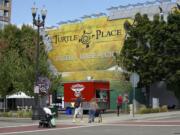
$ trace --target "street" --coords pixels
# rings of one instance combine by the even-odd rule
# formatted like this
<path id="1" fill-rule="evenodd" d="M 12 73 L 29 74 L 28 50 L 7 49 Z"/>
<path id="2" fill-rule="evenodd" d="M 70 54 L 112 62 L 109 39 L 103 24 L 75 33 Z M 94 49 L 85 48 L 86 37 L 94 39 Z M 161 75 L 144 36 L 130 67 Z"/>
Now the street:
<path id="1" fill-rule="evenodd" d="M 145 125 L 137 124 L 132 125 L 130 124 L 107 124 L 91 125 L 79 126 L 81 125 L 76 126 L 68 125 L 59 125 L 55 128 L 51 128 L 51 129 L 46 128 L 38 129 L 37 126 L 30 126 L 27 128 L 22 126 L 15 129 L 17 130 L 12 130 L 12 128 L 8 128 L 4 130 L 4 133 L 3 133 L 1 128 L 0 130 L 1 131 L 0 135 L 7 134 L 12 134 L 17 135 L 21 133 L 21 134 L 32 135 L 41 135 L 45 134 L 50 135 L 48 134 L 55 135 L 60 135 L 58 134 L 67 135 L 73 135 L 71 134 L 78 135 L 120 135 L 118 134 L 125 135 L 132 135 L 130 134 L 137 135 L 167 135 L 180 134 L 180 122 L 176 125 L 167 125 L 169 124 L 163 125 L 154 125 L 156 124 L 150 125 L 146 123 Z"/>
<path id="2" fill-rule="evenodd" d="M 111 114 L 104 115 L 104 122 L 102 123 L 87 123 L 87 121 L 82 122 L 72 123 L 71 119 L 57 121 L 57 125 L 56 128 L 38 128 L 38 121 L 34 122 L 30 121 L 29 122 L 25 121 L 19 121 L 21 122 L 6 120 L 8 121 L 0 121 L 1 128 L 0 129 L 0 135 L 10 134 L 17 135 L 21 134 L 24 135 L 60 135 L 58 134 L 65 135 L 98 135 L 129 135 L 133 134 L 134 135 L 169 135 L 180 134 L 180 117 L 179 112 L 176 114 L 164 115 L 160 117 L 154 117 L 158 115 L 159 114 L 154 114 L 153 113 L 152 118 L 147 117 L 142 119 L 141 115 L 141 120 L 138 116 L 137 119 L 130 119 L 122 120 L 123 116 L 119 118 L 112 115 L 112 119 L 111 120 L 109 119 Z"/>

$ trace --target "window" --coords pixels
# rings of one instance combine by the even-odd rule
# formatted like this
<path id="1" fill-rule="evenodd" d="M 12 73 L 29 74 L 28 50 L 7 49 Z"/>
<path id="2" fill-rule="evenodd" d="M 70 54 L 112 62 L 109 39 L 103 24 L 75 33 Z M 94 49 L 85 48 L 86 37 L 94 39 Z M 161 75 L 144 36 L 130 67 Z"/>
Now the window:
<path id="1" fill-rule="evenodd" d="M 4 5 L 5 7 L 9 7 L 9 2 L 7 1 L 5 1 Z"/>
<path id="2" fill-rule="evenodd" d="M 0 10 L 0 16 L 4 16 L 4 11 L 2 10 Z"/>
<path id="3" fill-rule="evenodd" d="M 0 21 L 0 29 L 3 29 L 4 27 L 4 23 Z"/>
<path id="4" fill-rule="evenodd" d="M 9 13 L 8 11 L 4 11 L 4 16 L 7 17 L 8 17 Z"/>
<path id="5" fill-rule="evenodd" d="M 100 98 L 100 91 L 98 90 L 96 90 L 96 98 Z"/>
<path id="6" fill-rule="evenodd" d="M 100 90 L 96 90 L 96 98 L 105 99 L 107 99 L 107 91 Z"/>
<path id="7" fill-rule="evenodd" d="M 0 0 L 0 4 L 1 6 L 5 4 L 3 4 L 4 2 L 3 1 L 5 0 Z"/>

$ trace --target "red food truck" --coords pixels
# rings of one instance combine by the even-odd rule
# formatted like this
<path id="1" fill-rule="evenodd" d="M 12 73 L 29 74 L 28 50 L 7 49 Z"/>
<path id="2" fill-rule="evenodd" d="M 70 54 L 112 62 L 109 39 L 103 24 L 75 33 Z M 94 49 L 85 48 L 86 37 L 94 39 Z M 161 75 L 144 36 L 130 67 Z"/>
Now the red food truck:
<path id="1" fill-rule="evenodd" d="M 92 80 L 88 81 L 84 81 L 70 82 L 64 83 L 64 103 L 65 107 L 72 107 L 72 103 L 74 103 L 75 99 L 81 94 L 83 101 L 83 108 L 84 110 L 88 110 L 89 106 L 89 102 L 92 98 L 96 98 L 97 104 L 98 102 L 99 107 L 101 110 L 105 110 L 110 108 L 110 85 L 109 81 L 95 80 Z"/>

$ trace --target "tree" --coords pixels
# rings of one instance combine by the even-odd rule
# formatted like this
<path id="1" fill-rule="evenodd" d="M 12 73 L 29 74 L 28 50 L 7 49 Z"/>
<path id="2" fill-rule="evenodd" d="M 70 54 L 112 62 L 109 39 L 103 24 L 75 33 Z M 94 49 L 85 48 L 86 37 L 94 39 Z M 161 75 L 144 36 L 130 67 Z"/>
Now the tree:
<path id="1" fill-rule="evenodd" d="M 35 46 L 37 43 L 37 33 L 32 27 L 23 25 L 21 29 L 13 25 L 7 25 L 4 29 L 0 31 L 0 66 L 0 95 L 4 96 L 13 92 L 21 90 L 21 91 L 25 91 L 26 93 L 33 94 L 33 90 L 35 79 L 35 52 L 36 54 Z M 49 74 L 47 58 L 47 55 L 45 51 L 44 45 L 41 38 L 41 41 L 40 48 L 39 69 L 40 75 L 44 76 L 48 76 Z"/>
<path id="2" fill-rule="evenodd" d="M 180 65 L 180 14 L 179 10 L 168 16 L 168 20 L 167 22 L 168 28 L 167 26 L 168 34 L 169 38 L 167 40 L 165 46 L 166 44 L 166 48 L 165 52 L 168 54 L 166 63 L 165 63 L 169 70 L 168 70 L 165 78 L 167 83 L 170 90 L 174 91 L 175 94 L 178 98 L 180 100 Z"/>
<path id="3" fill-rule="evenodd" d="M 52 75 L 51 73 L 51 91 L 52 93 L 56 91 L 57 91 L 57 89 L 61 87 L 62 83 L 61 85 L 61 75 Z"/>
<path id="4" fill-rule="evenodd" d="M 135 19 L 133 25 L 132 25 L 126 23 L 127 37 L 125 41 L 124 45 L 121 51 L 121 59 L 123 67 L 128 71 L 136 71 L 140 76 L 140 80 L 139 87 L 146 87 L 148 91 L 149 86 L 155 82 L 165 80 L 169 88 L 175 92 L 176 96 L 178 96 L 180 92 L 180 84 L 178 83 L 179 79 L 180 67 L 179 62 L 180 64 L 180 46 L 179 48 L 180 42 L 180 13 L 173 13 L 168 16 L 168 21 L 166 22 L 160 19 L 159 15 L 154 16 L 154 20 L 150 21 L 146 15 L 136 14 Z"/>

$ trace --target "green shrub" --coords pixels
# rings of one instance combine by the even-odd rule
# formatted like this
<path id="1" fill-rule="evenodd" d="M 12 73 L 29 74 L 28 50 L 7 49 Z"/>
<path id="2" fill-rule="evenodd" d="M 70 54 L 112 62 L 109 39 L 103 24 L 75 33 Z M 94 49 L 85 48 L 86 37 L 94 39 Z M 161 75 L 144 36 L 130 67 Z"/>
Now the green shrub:
<path id="1" fill-rule="evenodd" d="M 147 106 L 142 106 L 142 108 L 141 106 L 138 112 L 138 113 L 142 114 L 151 113 L 151 109 L 146 107 Z"/>
<path id="2" fill-rule="evenodd" d="M 28 111 L 21 110 L 17 111 L 17 117 L 22 118 L 27 118 L 32 116 L 32 111 Z"/>
<path id="3" fill-rule="evenodd" d="M 9 117 L 8 112 L 3 112 L 2 115 L 4 117 L 8 117 L 8 115 Z"/>
<path id="4" fill-rule="evenodd" d="M 8 117 L 12 117 L 13 116 L 13 112 L 11 111 L 8 112 Z"/>
<path id="5" fill-rule="evenodd" d="M 162 105 L 164 106 L 160 107 L 160 112 L 168 112 L 168 108 L 167 105 Z"/>
<path id="6" fill-rule="evenodd" d="M 23 116 L 23 114 L 24 112 L 20 110 L 19 110 L 16 112 L 17 116 L 17 117 L 22 118 Z"/>
<path id="7" fill-rule="evenodd" d="M 28 118 L 32 116 L 32 111 L 27 111 L 23 113 L 23 117 Z"/>
<path id="8" fill-rule="evenodd" d="M 140 107 L 139 111 L 137 112 L 140 114 L 153 113 L 163 112 L 167 112 L 168 110 L 167 106 L 165 105 L 159 108 L 148 108 L 145 106 Z"/>
<path id="9" fill-rule="evenodd" d="M 158 108 L 151 108 L 151 113 L 155 113 L 160 112 L 160 109 Z"/>
<path id="10" fill-rule="evenodd" d="M 32 111 L 29 111 L 19 110 L 15 112 L 11 111 L 7 112 L 1 112 L 0 115 L 2 117 L 13 117 L 24 118 L 28 118 L 32 117 Z"/>
<path id="11" fill-rule="evenodd" d="M 12 117 L 13 116 L 13 112 L 11 111 L 7 112 L 2 112 L 1 115 L 3 117 Z"/>

